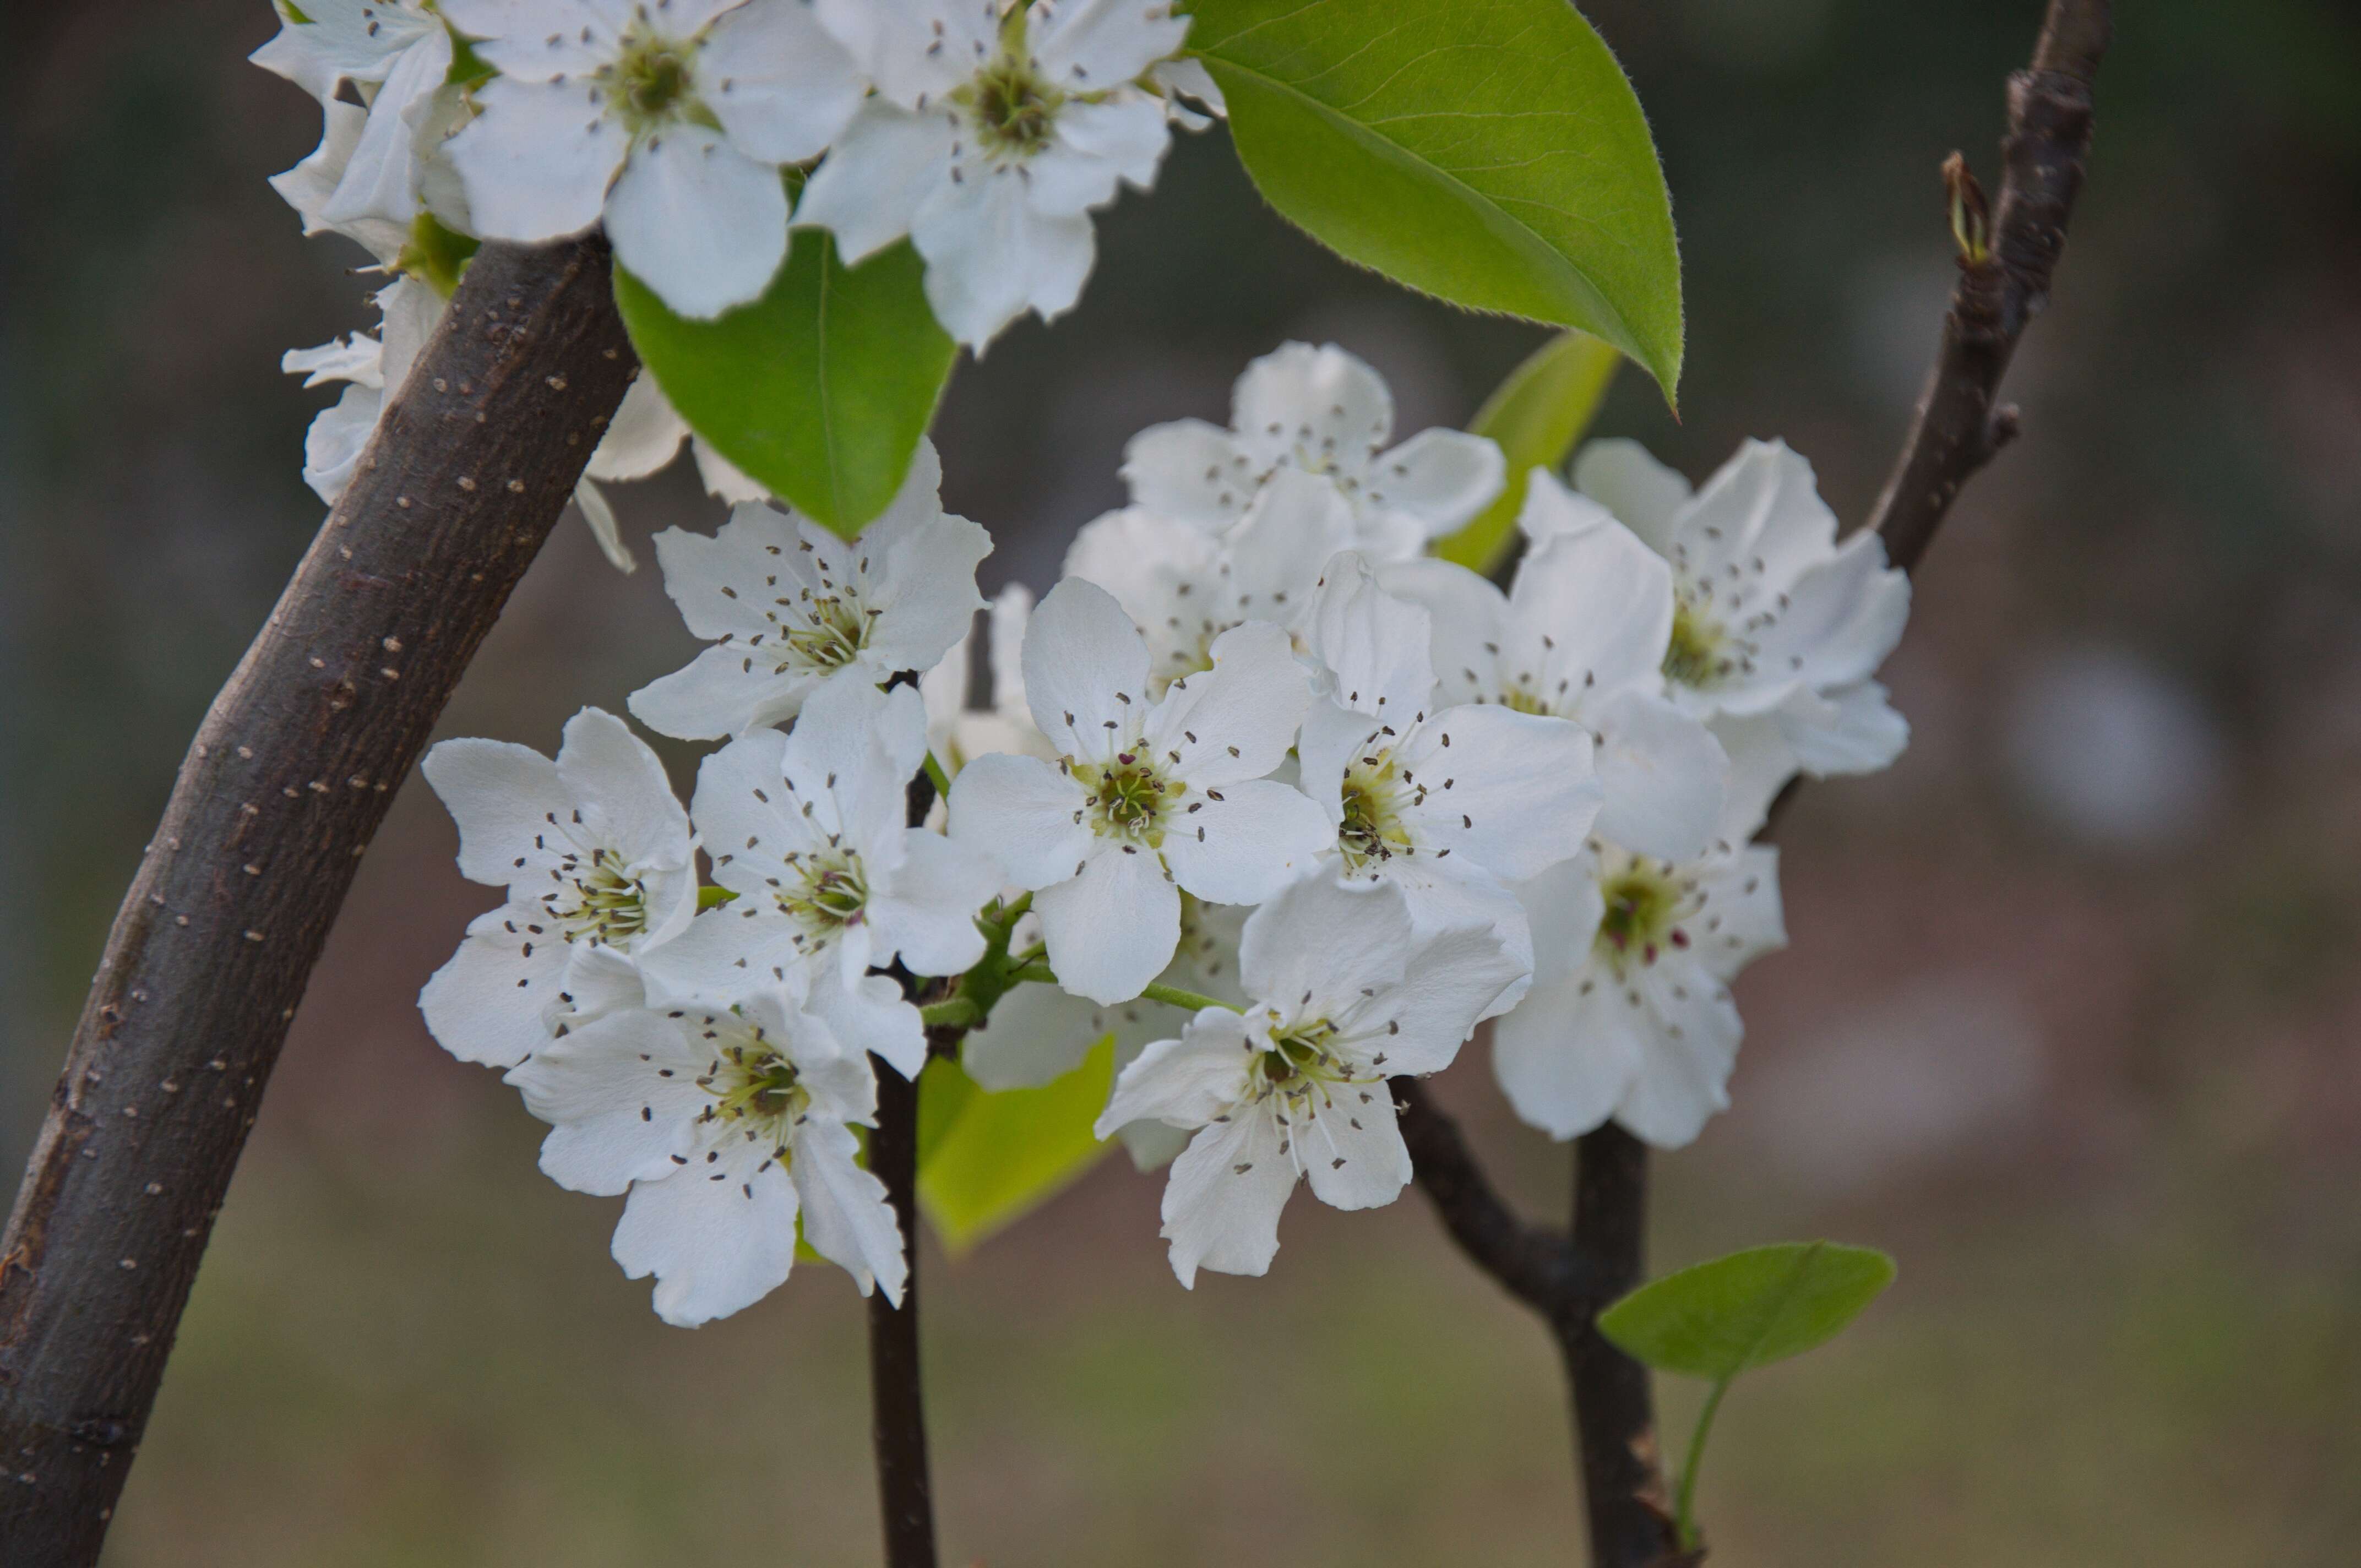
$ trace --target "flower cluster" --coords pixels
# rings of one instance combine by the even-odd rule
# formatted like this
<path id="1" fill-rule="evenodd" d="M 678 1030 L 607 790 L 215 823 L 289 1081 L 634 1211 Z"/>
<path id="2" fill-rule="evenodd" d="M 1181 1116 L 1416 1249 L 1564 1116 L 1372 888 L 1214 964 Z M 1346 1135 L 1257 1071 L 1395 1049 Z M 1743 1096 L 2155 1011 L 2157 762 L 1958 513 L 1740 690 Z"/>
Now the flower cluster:
<path id="1" fill-rule="evenodd" d="M 436 1037 L 462 1058 L 502 1067 L 551 1132 L 543 1168 L 577 1190 L 629 1196 L 614 1254 L 680 1324 L 737 1310 L 785 1279 L 801 1239 L 890 1298 L 904 1282 L 904 1238 L 851 1130 L 873 1115 L 876 1070 L 918 1076 L 933 1017 L 984 1091 L 1050 1081 L 1112 1032 L 1120 1072 L 1096 1129 L 1169 1171 L 1162 1213 L 1174 1271 L 1264 1272 L 1298 1179 L 1339 1209 L 1390 1202 L 1411 1177 L 1389 1080 L 1439 1070 L 1491 1018 L 1497 1078 L 1521 1118 L 1562 1139 L 1614 1120 L 1658 1146 L 1686 1144 L 1723 1105 L 1741 1029 L 1727 984 L 1784 938 L 1774 851 L 1748 843 L 1772 796 L 1796 771 L 1859 771 L 1892 760 L 1904 733 L 1872 676 L 1901 630 L 1908 587 L 1866 536 L 1839 543 L 1805 462 L 1781 444 L 1752 444 L 1697 493 L 1626 442 L 1590 446 L 1568 486 L 1536 469 L 1521 519 L 1527 547 L 1508 590 L 1424 552 L 1495 499 L 1505 463 L 1483 438 L 1433 430 L 1396 444 L 1384 383 L 1342 350 L 1290 344 L 1247 369 L 1229 430 L 1192 422 L 1143 432 L 1125 465 L 1133 503 L 1088 525 L 1038 607 L 1018 587 L 989 607 L 989 704 L 967 705 L 984 531 L 941 510 L 931 447 L 888 512 L 851 542 L 763 501 L 742 502 L 713 536 L 674 530 L 655 541 L 668 590 L 706 652 L 631 697 L 630 713 L 663 735 L 715 742 L 684 810 L 652 751 L 609 713 L 577 715 L 555 760 L 493 740 L 444 741 L 424 768 L 460 825 L 462 872 L 507 891 L 421 998 Z"/>
<path id="2" fill-rule="evenodd" d="M 924 258 L 928 302 L 948 331 L 978 352 L 1027 310 L 1049 319 L 1073 307 L 1095 259 L 1092 212 L 1153 183 L 1174 124 L 1205 126 L 1183 96 L 1220 113 L 1222 97 L 1202 65 L 1179 57 L 1189 27 L 1166 0 L 277 0 L 282 30 L 252 59 L 313 94 L 324 114 L 320 148 L 272 182 L 313 233 L 336 232 L 362 245 L 394 281 L 378 294 L 382 330 L 287 356 L 288 371 L 351 384 L 307 440 L 303 477 L 331 505 L 340 496 L 390 391 L 398 389 L 478 240 L 549 241 L 602 225 L 619 260 L 682 316 L 711 318 L 759 298 L 783 266 L 795 227 L 829 230 L 848 263 L 906 236 Z M 689 433 L 652 381 L 642 378 L 591 465 L 577 499 L 611 561 L 633 568 L 597 481 L 642 477 L 670 460 Z M 709 489 L 731 502 L 765 499 L 761 488 L 698 442 L 696 455 Z"/>

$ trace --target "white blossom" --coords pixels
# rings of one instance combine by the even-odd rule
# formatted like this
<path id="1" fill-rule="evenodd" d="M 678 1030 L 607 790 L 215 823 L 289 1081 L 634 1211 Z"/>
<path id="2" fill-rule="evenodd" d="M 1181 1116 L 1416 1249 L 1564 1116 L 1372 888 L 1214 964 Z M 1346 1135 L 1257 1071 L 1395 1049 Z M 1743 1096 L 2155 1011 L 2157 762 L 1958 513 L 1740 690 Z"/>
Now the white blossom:
<path id="1" fill-rule="evenodd" d="M 762 295 L 787 251 L 788 203 L 779 166 L 818 157 L 853 117 L 865 86 L 851 58 L 799 0 L 441 0 L 443 9 L 501 74 L 473 91 L 482 113 L 450 139 L 446 152 L 462 177 L 478 234 L 525 243 L 554 239 L 603 222 L 618 259 L 680 314 L 708 318 Z"/>
<path id="2" fill-rule="evenodd" d="M 874 1286 L 898 1304 L 906 1274 L 902 1237 L 883 1183 L 858 1164 L 858 1142 L 849 1124 L 874 1118 L 874 1082 L 866 1062 L 781 990 L 750 993 L 734 1007 L 635 1009 L 611 1014 L 545 1047 L 508 1075 L 533 1113 L 553 1124 L 540 1157 L 544 1171 L 565 1187 L 598 1195 L 630 1194 L 611 1250 L 629 1278 L 655 1276 L 654 1309 L 667 1322 L 688 1328 L 748 1307 L 788 1278 L 798 1235 L 851 1273 L 864 1295 Z"/>
<path id="3" fill-rule="evenodd" d="M 1149 427 L 1128 443 L 1123 472 L 1136 503 L 1151 512 L 1215 532 L 1241 518 L 1271 476 L 1292 469 L 1327 477 L 1348 500 L 1356 521 L 1355 544 L 1381 563 L 1417 556 L 1428 541 L 1455 532 L 1499 494 L 1505 481 L 1505 459 L 1491 440 L 1462 432 L 1432 428 L 1389 448 L 1394 418 L 1391 396 L 1383 379 L 1366 363 L 1336 346 L 1291 342 L 1253 362 L 1235 383 L 1230 429 L 1191 419 Z"/>
<path id="4" fill-rule="evenodd" d="M 848 1047 L 873 1052 L 911 1078 L 923 1067 L 926 1047 L 918 1014 L 892 981 L 868 972 L 898 959 L 915 974 L 936 976 L 964 972 L 985 950 L 974 916 L 1002 886 L 999 866 L 983 849 L 906 825 L 906 787 L 925 756 L 925 722 L 917 693 L 905 686 L 887 694 L 858 682 L 838 682 L 813 696 L 792 732 L 753 730 L 706 758 L 692 806 L 718 883 L 739 896 L 700 916 L 652 968 L 666 992 L 732 1000 L 748 989 L 791 982 L 789 971 L 808 968 L 810 1003 Z"/>
<path id="5" fill-rule="evenodd" d="M 1239 521 L 1216 535 L 1137 505 L 1106 514 L 1082 528 L 1065 560 L 1066 573 L 1107 589 L 1139 627 L 1150 651 L 1150 690 L 1159 695 L 1173 680 L 1209 668 L 1212 646 L 1224 632 L 1249 620 L 1264 620 L 1298 632 L 1324 566 L 1336 552 L 1351 547 L 1356 537 L 1352 509 L 1335 486 L 1318 477 L 1292 470 L 1279 473 L 1260 489 Z"/>
<path id="6" fill-rule="evenodd" d="M 305 376 L 305 388 L 340 381 L 347 384 L 337 403 L 317 414 L 307 431 L 302 475 L 306 483 L 331 507 L 341 498 L 377 425 L 390 391 L 398 390 L 443 314 L 445 303 L 424 280 L 404 275 L 373 296 L 384 318 L 378 337 L 357 333 L 311 349 L 289 350 L 280 360 L 284 372 Z"/>
<path id="7" fill-rule="evenodd" d="M 1523 1003 L 1495 1025 L 1495 1069 L 1519 1116 L 1562 1140 L 1612 1120 L 1658 1147 L 1678 1147 L 1694 1140 L 1709 1116 L 1728 1106 L 1727 1087 L 1743 1029 L 1727 984 L 1752 959 L 1786 944 L 1776 880 L 1777 850 L 1721 839 L 1695 859 L 1678 863 L 1640 856 L 1603 841 L 1520 890 L 1538 941 L 1536 978 Z"/>
<path id="8" fill-rule="evenodd" d="M 1149 698 L 1148 649 L 1131 621 L 1102 588 L 1071 578 L 1048 596 L 1033 617 L 1022 652 L 1027 696 L 1036 725 L 1060 760 L 999 754 L 972 760 L 952 784 L 949 819 L 953 837 L 995 853 L 1015 886 L 1035 892 L 1049 962 L 1065 989 L 1107 1005 L 1135 998 L 1171 959 L 1178 938 L 1180 890 L 1219 904 L 1257 903 L 1273 894 L 1331 836 L 1320 808 L 1294 789 L 1266 778 L 1285 759 L 1309 702 L 1309 686 L 1279 627 L 1250 621 L 1215 641 L 1211 670 L 1173 683 L 1161 698 Z"/>
<path id="9" fill-rule="evenodd" d="M 851 542 L 793 512 L 764 505 L 740 505 L 714 537 L 669 529 L 653 541 L 670 594 L 694 635 L 715 642 L 689 665 L 632 694 L 630 711 L 657 732 L 690 740 L 717 740 L 790 719 L 816 690 L 837 679 L 874 686 L 903 671 L 929 669 L 965 636 L 981 600 L 973 571 L 992 544 L 983 528 L 939 508 L 940 466 L 931 444 L 922 441 L 900 492 L 884 513 Z"/>
<path id="10" fill-rule="evenodd" d="M 1303 788 L 1329 815 L 1334 835 L 1318 872 L 1351 883 L 1389 883 L 1400 890 L 1415 927 L 1423 932 L 1461 925 L 1492 925 L 1515 961 L 1530 969 L 1533 939 L 1510 886 L 1580 853 L 1601 801 L 1589 731 L 1565 718 L 1490 704 L 1439 705 L 1431 655 L 1430 616 L 1425 609 L 1381 590 L 1365 557 L 1348 551 L 1331 561 L 1310 613 L 1307 641 L 1325 677 L 1304 723 L 1300 751 Z M 1503 1011 L 1522 995 L 1521 981 L 1509 988 L 1494 1005 Z"/>
<path id="11" fill-rule="evenodd" d="M 1537 468 L 1532 476 L 1523 517 L 1535 537 L 1507 595 L 1467 569 L 1435 559 L 1400 565 L 1380 574 L 1385 587 L 1425 605 L 1433 616 L 1433 665 L 1446 702 L 1484 703 L 1572 719 L 1592 732 L 1604 801 L 1597 825 L 1601 835 L 1655 855 L 1686 860 L 1708 843 L 1721 810 L 1729 765 L 1721 747 L 1700 721 L 1669 698 L 1662 672 L 1675 618 L 1669 569 L 1664 560 L 1610 518 Z M 1584 526 L 1554 526 L 1571 513 Z"/>
<path id="12" fill-rule="evenodd" d="M 1170 139 L 1162 100 L 1133 84 L 1150 66 L 1179 50 L 1188 26 L 1165 0 L 1036 0 L 1029 7 L 992 0 L 819 0 L 819 10 L 878 85 L 806 187 L 796 221 L 832 229 L 847 261 L 855 261 L 907 235 L 926 264 L 926 290 L 937 317 L 956 339 L 979 351 L 1027 308 L 1051 319 L 1073 305 L 1095 258 L 1091 210 L 1112 203 L 1122 181 L 1148 190 Z"/>
<path id="13" fill-rule="evenodd" d="M 1411 1174 L 1388 1079 L 1434 1072 L 1448 1065 L 1482 1013 L 1521 971 L 1489 929 L 1470 927 L 1417 936 L 1400 891 L 1390 886 L 1352 887 L 1323 877 L 1300 883 L 1248 917 L 1242 946 L 1243 981 L 1251 1003 L 1243 1014 L 1212 1007 L 1198 1014 L 1179 1038 L 1156 1041 L 1124 1072 L 1097 1129 L 1103 1137 L 1127 1122 L 1151 1117 L 1195 1134 L 1171 1168 L 1161 1212 L 1175 1275 L 1191 1287 L 1199 1268 L 1259 1276 L 1276 1253 L 1278 1217 L 1301 1176 L 1321 1200 L 1343 1210 L 1380 1206 L 1396 1199 Z"/>
<path id="14" fill-rule="evenodd" d="M 1907 727 L 1872 676 L 1900 638 L 1909 608 L 1909 580 L 1886 564 L 1882 540 L 1865 530 L 1838 543 L 1835 516 L 1817 495 L 1811 466 L 1782 443 L 1750 441 L 1697 492 L 1632 441 L 1593 442 L 1576 464 L 1576 484 L 1672 564 L 1677 605 L 1664 666 L 1672 697 L 1690 712 L 1711 720 L 1732 750 L 1769 748 L 1776 765 L 1822 775 L 1872 772 L 1890 764 L 1907 741 Z"/>
<path id="15" fill-rule="evenodd" d="M 433 106 L 452 66 L 454 52 L 449 32 L 434 10 L 408 0 L 306 0 L 299 19 L 281 0 L 281 31 L 250 57 L 254 62 L 298 84 L 322 102 L 327 118 L 322 148 L 305 162 L 316 169 L 333 161 L 336 171 L 305 215 L 309 224 L 351 231 L 357 226 L 380 225 L 404 231 L 420 210 L 421 142 L 433 145 Z M 365 98 L 366 109 L 338 100 L 339 90 L 348 83 Z"/>
<path id="16" fill-rule="evenodd" d="M 620 719 L 589 707 L 569 721 L 555 761 L 522 745 L 480 739 L 446 740 L 431 750 L 421 767 L 460 829 L 459 868 L 470 881 L 507 888 L 507 902 L 474 920 L 456 956 L 428 981 L 419 1001 L 430 1030 L 445 1048 L 463 1060 L 511 1067 L 545 1043 L 554 1030 L 641 1000 L 640 964 L 686 929 L 697 909 L 696 838 L 655 755 Z"/>

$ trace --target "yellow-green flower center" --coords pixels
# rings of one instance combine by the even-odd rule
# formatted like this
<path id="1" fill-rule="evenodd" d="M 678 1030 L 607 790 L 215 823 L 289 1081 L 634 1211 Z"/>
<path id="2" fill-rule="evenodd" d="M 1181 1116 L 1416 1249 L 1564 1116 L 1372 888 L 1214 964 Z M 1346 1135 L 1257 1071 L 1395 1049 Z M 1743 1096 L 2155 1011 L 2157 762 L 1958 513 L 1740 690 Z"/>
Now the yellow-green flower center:
<path id="1" fill-rule="evenodd" d="M 1037 74 L 1020 49 L 1004 49 L 964 90 L 972 94 L 972 105 L 979 129 L 990 147 L 1011 157 L 1030 157 L 1049 139 L 1062 94 Z"/>
<path id="2" fill-rule="evenodd" d="M 605 79 L 616 112 L 634 137 L 659 130 L 677 121 L 710 118 L 697 95 L 694 71 L 694 45 L 659 35 L 637 24 L 625 32 L 617 59 L 597 73 Z"/>
<path id="3" fill-rule="evenodd" d="M 1346 768 L 1341 789 L 1342 819 L 1337 839 L 1349 872 L 1357 872 L 1408 850 L 1413 842 L 1399 809 L 1400 773 L 1391 751 L 1357 757 Z"/>
<path id="4" fill-rule="evenodd" d="M 874 619 L 855 599 L 840 594 L 817 598 L 804 609 L 802 622 L 783 632 L 781 641 L 789 656 L 781 665 L 829 671 L 852 664 L 866 645 Z"/>
<path id="5" fill-rule="evenodd" d="M 792 854 L 788 859 L 789 871 L 798 880 L 774 889 L 779 908 L 804 929 L 797 941 L 828 942 L 844 927 L 862 920 L 868 894 L 860 856 L 841 847 L 815 852 Z"/>
<path id="6" fill-rule="evenodd" d="M 1105 764 L 1074 763 L 1070 771 L 1089 795 L 1085 809 L 1093 830 L 1102 836 L 1126 839 L 1153 848 L 1161 844 L 1165 818 L 1180 792 L 1180 784 L 1165 780 L 1150 762 L 1144 748 L 1136 747 Z"/>
<path id="7" fill-rule="evenodd" d="M 1728 639 L 1724 627 L 1685 597 L 1676 600 L 1673 630 L 1662 667 L 1664 676 L 1675 684 L 1700 688 L 1708 686 L 1730 671 L 1733 663 L 1727 650 Z"/>
<path id="8" fill-rule="evenodd" d="M 751 1028 L 720 1050 L 712 1068 L 696 1082 L 714 1097 L 705 1119 L 737 1124 L 750 1134 L 765 1133 L 777 1143 L 774 1157 L 783 1164 L 788 1159 L 787 1133 L 809 1111 L 811 1093 L 801 1082 L 796 1067 L 759 1028 Z"/>
<path id="9" fill-rule="evenodd" d="M 1619 965 L 1634 958 L 1653 965 L 1664 947 L 1686 948 L 1690 940 L 1679 923 L 1686 913 L 1687 891 L 1667 867 L 1635 858 L 1620 870 L 1603 880 L 1601 889 L 1604 907 L 1595 944 L 1598 952 Z"/>
<path id="10" fill-rule="evenodd" d="M 591 940 L 623 948 L 647 927 L 645 891 L 615 851 L 603 849 L 593 851 L 588 860 L 570 859 L 561 865 L 561 875 L 568 880 L 566 887 L 543 894 L 543 901 L 568 941 Z"/>

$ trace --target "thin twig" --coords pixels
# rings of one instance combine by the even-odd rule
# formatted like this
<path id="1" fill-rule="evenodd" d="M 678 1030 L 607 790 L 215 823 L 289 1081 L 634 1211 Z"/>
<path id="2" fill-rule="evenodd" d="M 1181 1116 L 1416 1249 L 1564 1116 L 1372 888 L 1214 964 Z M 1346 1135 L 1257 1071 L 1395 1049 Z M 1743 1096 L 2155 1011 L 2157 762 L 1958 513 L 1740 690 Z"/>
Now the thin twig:
<path id="1" fill-rule="evenodd" d="M 613 305 L 605 242 L 590 239 L 533 250 L 487 245 L 472 264 L 443 323 L 384 412 L 357 473 L 197 734 L 143 864 L 115 919 L 0 1251 L 0 1559 L 64 1568 L 93 1563 L 150 1409 L 212 1225 L 300 999 L 367 845 L 484 635 L 563 509 L 637 364 Z"/>

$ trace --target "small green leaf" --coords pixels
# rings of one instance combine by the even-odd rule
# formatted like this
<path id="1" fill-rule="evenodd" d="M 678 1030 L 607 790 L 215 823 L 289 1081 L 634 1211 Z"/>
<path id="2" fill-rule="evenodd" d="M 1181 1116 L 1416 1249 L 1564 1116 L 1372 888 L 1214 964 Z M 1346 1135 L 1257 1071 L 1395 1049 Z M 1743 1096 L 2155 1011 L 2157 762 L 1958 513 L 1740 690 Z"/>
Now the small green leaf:
<path id="1" fill-rule="evenodd" d="M 1194 0 L 1190 44 L 1225 94 L 1235 146 L 1257 187 L 1277 210 L 1347 258 L 1456 304 L 1585 330 L 1634 357 L 1673 399 L 1684 352 L 1679 267 L 1668 193 L 1639 102 L 1606 45 L 1566 0 L 1329 0 L 1277 8 L 1267 0 Z"/>
<path id="2" fill-rule="evenodd" d="M 645 285 L 618 266 L 615 275 L 618 302 L 636 350 L 676 410 L 724 457 L 801 511 L 848 538 L 890 504 L 948 383 L 956 346 L 936 322 L 923 291 L 922 263 L 904 241 L 847 269 L 825 232 L 797 231 L 785 262 L 762 299 L 708 322 L 675 315 Z"/>
<path id="3" fill-rule="evenodd" d="M 1642 1286 L 1599 1314 L 1598 1327 L 1613 1343 L 1653 1367 L 1718 1381 L 1811 1350 L 1837 1333 L 1885 1289 L 1895 1275 L 1895 1262 L 1882 1251 L 1825 1242 L 1781 1244 L 1752 1249 L 1697 1265 Z"/>
<path id="4" fill-rule="evenodd" d="M 1437 543 L 1436 554 L 1488 576 L 1504 556 L 1512 539 L 1533 467 L 1560 468 L 1594 417 L 1620 358 L 1613 347 L 1586 334 L 1570 330 L 1550 340 L 1520 364 L 1486 401 L 1468 428 L 1497 442 L 1507 458 L 1508 483 L 1500 496 L 1460 531 Z"/>
<path id="5" fill-rule="evenodd" d="M 1092 1125 L 1105 1106 L 1113 1083 L 1114 1036 L 1102 1037 L 1075 1070 L 1043 1087 L 995 1092 L 983 1091 L 952 1062 L 931 1063 L 921 1080 L 919 1194 L 922 1208 L 949 1249 L 961 1253 L 1034 1209 L 1082 1175 L 1110 1146 L 1095 1138 Z M 930 1124 L 928 1096 L 940 1105 Z"/>

